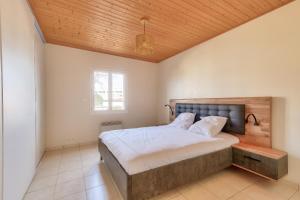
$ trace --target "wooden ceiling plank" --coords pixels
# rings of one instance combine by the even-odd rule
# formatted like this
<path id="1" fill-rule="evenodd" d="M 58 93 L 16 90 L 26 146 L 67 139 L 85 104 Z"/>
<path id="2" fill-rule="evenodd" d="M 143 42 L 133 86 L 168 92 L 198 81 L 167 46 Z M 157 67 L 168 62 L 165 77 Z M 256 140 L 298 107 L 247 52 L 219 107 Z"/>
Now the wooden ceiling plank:
<path id="1" fill-rule="evenodd" d="M 98 34 L 104 34 L 109 32 L 104 30 L 103 30 L 95 29 L 95 32 Z M 124 33 L 123 31 L 121 32 L 115 31 L 117 29 L 113 29 L 114 31 L 109 31 L 110 35 L 112 33 L 117 33 L 119 36 L 120 34 L 118 33 Z M 64 20 L 66 19 L 61 19 L 60 27 L 61 29 L 64 25 L 65 26 Z M 159 43 L 163 43 L 167 41 L 169 41 L 165 39 L 167 38 L 163 39 L 162 37 Z M 119 38 L 123 40 L 126 39 L 126 34 L 125 34 L 120 35 L 124 37 L 123 38 Z M 85 31 L 89 31 L 86 29 L 85 28 L 85 27 L 81 28 Z M 72 22 L 72 21 L 65 24 L 71 23 L 70 24 L 75 23 L 76 22 Z M 134 40 L 134 36 L 136 35 L 133 35 L 132 43 Z M 54 29 L 58 29 L 59 28 L 51 27 Z M 173 46 L 173 47 L 177 45 L 171 45 L 169 46 Z M 176 40 L 179 41 L 180 43 L 180 40 Z M 91 28 L 93 27 L 88 27 Z M 43 20 L 45 20 L 44 18 Z M 54 23 L 56 23 L 55 21 Z M 48 29 L 49 31 L 49 28 Z"/>
<path id="2" fill-rule="evenodd" d="M 164 38 L 162 38 L 162 40 L 165 40 L 166 38 L 165 36 L 163 36 Z M 68 18 L 68 16 L 64 16 L 64 18 Z M 179 40 L 180 41 L 181 40 L 176 38 L 177 41 Z M 76 17 L 78 21 L 79 19 L 78 17 Z M 169 37 L 169 39 L 172 39 L 172 37 Z M 45 11 L 42 12 L 46 13 L 47 11 L 45 12 Z M 39 8 L 36 9 L 39 10 Z M 41 13 L 41 16 L 43 13 Z M 60 20 L 63 21 L 63 19 Z M 124 30 L 121 31 L 124 32 Z M 158 37 L 158 40 L 160 37 Z M 116 30 L 117 28 L 115 28 Z M 58 12 L 55 12 L 58 13 Z M 178 35 L 178 36 L 180 36 Z M 176 36 L 177 37 L 177 36 Z M 190 38 L 189 38 L 190 39 Z M 184 42 L 184 41 L 183 42 Z"/>
<path id="3" fill-rule="evenodd" d="M 209 23 L 211 24 L 206 23 L 207 19 L 203 17 L 202 16 L 201 21 L 198 20 L 200 20 L 199 16 L 195 15 L 194 15 L 192 19 L 190 16 L 187 16 L 187 13 L 172 7 L 164 4 L 167 1 L 162 1 L 156 0 L 155 3 L 156 5 L 157 3 L 157 7 L 159 6 L 164 9 L 163 11 L 159 11 L 159 9 L 156 9 L 156 6 L 153 6 L 153 8 L 152 12 L 149 11 L 147 12 L 148 14 L 145 13 L 144 15 L 150 15 L 150 16 L 154 13 L 161 13 L 168 12 L 168 14 L 166 16 L 166 20 L 169 21 L 176 22 L 177 24 L 177 20 L 175 19 L 171 19 L 173 18 L 169 16 L 174 16 L 171 11 L 173 10 L 173 13 L 176 13 L 175 17 L 176 16 L 180 16 L 180 18 L 185 19 L 185 20 L 188 26 L 192 28 L 196 25 L 193 24 L 197 24 L 196 28 L 198 26 L 199 26 L 198 31 L 200 27 L 200 31 L 206 30 L 210 30 L 214 32 L 218 29 L 217 28 L 214 24 Z M 126 4 L 126 2 L 133 2 L 132 5 L 136 1 L 132 0 L 116 0 Z M 143 5 L 142 3 L 146 4 L 146 1 L 138 1 L 138 3 Z M 135 9 L 140 10 L 142 9 L 135 8 Z M 174 12 L 175 9 L 176 12 Z"/>
<path id="4" fill-rule="evenodd" d="M 161 11 L 161 9 L 157 9 L 156 6 L 151 6 L 153 7 L 148 8 L 147 12 L 142 12 L 140 13 L 140 17 L 144 16 L 145 15 L 151 16 L 151 21 L 153 20 L 157 20 L 157 23 L 162 24 L 164 24 L 164 22 L 168 22 L 168 26 L 172 25 L 173 24 L 178 24 L 183 26 L 187 25 L 187 21 L 185 17 L 186 16 L 181 15 L 181 13 L 176 12 L 176 16 L 175 14 L 174 16 L 175 12 L 171 10 L 166 7 L 160 7 L 165 10 Z M 121 0 L 116 0 L 121 3 L 125 6 L 128 6 L 135 11 L 139 11 L 143 10 L 143 6 L 145 10 L 145 6 L 144 4 L 148 2 L 144 1 L 143 2 L 137 1 L 133 1 L 125 0 L 127 1 Z M 204 26 L 202 23 L 200 30 L 208 30 L 215 31 L 208 26 Z M 199 26 L 194 26 L 191 22 L 190 27 L 190 28 L 194 29 L 195 27 L 195 31 L 199 30 Z M 160 3 L 156 0 L 155 4 L 157 5 Z M 175 27 L 178 28 L 178 26 Z M 132 3 L 127 3 L 130 2 Z"/>
<path id="5" fill-rule="evenodd" d="M 242 21 L 246 21 L 252 18 L 248 15 L 248 14 L 241 11 L 241 10 L 229 3 L 225 0 L 220 0 L 216 1 L 213 1 L 215 5 L 216 3 L 220 8 L 224 10 L 223 12 L 224 12 L 230 15 L 235 18 L 238 22 L 239 23 Z"/>
<path id="6" fill-rule="evenodd" d="M 150 29 L 150 32 L 154 32 L 155 31 L 155 27 L 152 29 Z M 142 29 L 141 25 L 140 24 L 136 25 L 139 26 L 140 29 Z M 161 29 L 161 27 L 165 27 L 164 26 L 160 26 L 156 28 Z M 108 16 L 103 16 L 102 19 L 106 18 Z M 116 19 L 113 18 L 114 21 L 115 20 L 116 22 Z M 194 32 L 193 34 L 196 36 L 196 35 Z M 112 19 L 108 19 L 108 20 L 112 20 Z M 189 37 L 191 37 L 190 34 Z M 74 12 L 76 13 L 75 10 Z M 119 21 L 121 21 L 120 19 Z M 139 23 L 138 21 L 137 23 Z M 116 24 L 115 22 L 114 24 Z M 155 25 L 155 24 L 154 23 L 154 25 Z M 152 26 L 153 26 L 153 25 L 152 24 Z M 177 31 L 178 31 L 178 30 L 177 29 Z M 185 33 L 186 33 L 186 32 L 185 31 Z"/>
<path id="7" fill-rule="evenodd" d="M 229 25 L 225 24 L 214 18 L 208 14 L 203 12 L 199 10 L 196 10 L 196 13 L 194 8 L 187 4 L 182 1 L 183 2 L 182 4 L 178 4 L 177 0 L 173 1 L 170 0 L 168 1 L 173 3 L 169 5 L 169 7 L 175 10 L 177 10 L 184 14 L 189 20 L 192 23 L 197 24 L 200 22 L 201 22 L 207 26 L 210 27 L 211 25 L 214 29 L 214 32 L 219 31 L 221 27 L 225 29 L 229 29 Z M 164 6 L 168 6 L 166 4 L 166 1 L 162 0 L 157 0 L 158 3 L 162 3 Z M 190 19 L 194 19 L 195 20 L 190 20 Z"/>
<path id="8" fill-rule="evenodd" d="M 75 36 L 71 37 L 74 38 L 78 38 L 84 40 L 88 42 L 103 42 L 107 41 L 106 37 L 105 39 L 97 37 L 94 36 L 88 33 L 84 33 L 86 34 Z M 108 37 L 108 41 L 112 42 L 114 46 L 118 46 L 119 43 L 123 44 L 122 46 L 132 47 L 133 46 L 131 41 L 121 40 L 117 40 L 109 38 Z M 177 47 L 176 49 L 168 44 L 163 43 L 160 43 L 156 44 L 156 46 L 157 49 L 163 48 L 164 50 L 168 49 L 168 50 L 172 49 L 178 51 Z M 51 31 L 51 30 L 46 32 L 54 34 L 58 36 L 61 34 L 63 34 L 66 36 L 70 35 L 63 30 L 62 30 L 58 32 L 56 31 Z M 83 39 L 87 36 L 89 36 L 94 39 L 89 40 Z"/>
<path id="9" fill-rule="evenodd" d="M 111 50 L 119 48 L 117 47 L 113 47 L 108 44 L 104 43 L 103 46 L 97 46 L 98 49 L 102 49 L 104 47 L 105 49 L 109 49 Z M 78 39 L 74 40 L 79 44 L 85 44 L 85 40 Z M 62 39 L 55 36 L 51 37 L 56 40 Z M 71 39 L 62 37 L 63 39 L 63 41 L 68 41 Z M 123 48 L 119 50 L 124 51 L 126 52 L 126 49 Z M 159 57 L 160 56 L 165 54 L 164 53 L 160 53 Z M 97 47 L 92 47 L 95 48 Z M 156 55 L 151 55 L 154 56 Z M 107 45 L 109 46 L 106 46 Z"/>
<path id="10" fill-rule="evenodd" d="M 79 36 L 73 36 L 73 34 L 71 34 L 71 38 L 75 38 L 85 40 L 85 41 L 93 43 L 94 42 L 100 42 L 107 41 L 101 37 L 96 36 L 91 33 L 86 32 L 86 33 L 78 35 Z M 109 40 L 110 41 L 114 43 L 114 46 L 118 46 L 117 44 L 121 42 L 125 45 L 121 45 L 123 46 L 132 47 L 132 41 L 120 40 L 119 40 L 108 38 Z M 156 45 L 156 49 L 160 49 L 161 48 L 170 50 L 173 49 L 174 51 L 178 51 L 178 48 L 174 48 L 174 47 L 167 43 L 157 43 Z M 56 31 L 55 31 L 52 29 L 45 28 L 47 31 L 47 33 L 51 33 L 53 35 L 60 36 L 58 35 L 70 36 L 70 34 L 64 30 Z M 93 39 L 90 40 L 83 39 L 85 38 L 85 36 L 88 36 Z M 182 49 L 182 46 L 181 47 Z"/>
<path id="11" fill-rule="evenodd" d="M 47 41 L 51 43 L 110 54 L 154 62 L 158 62 L 169 57 L 218 35 L 237 26 L 288 3 L 293 0 L 218 0 L 214 1 L 198 0 L 118 0 L 28 0 Z M 147 27 L 147 32 L 153 36 L 155 40 L 155 54 L 147 56 L 139 55 L 135 53 L 135 35 L 142 33 L 142 26 L 138 20 L 145 15 L 151 18 L 150 24 Z"/>
<path id="12" fill-rule="evenodd" d="M 84 46 L 86 45 L 74 44 L 73 42 L 69 42 L 58 40 L 52 39 L 48 42 L 50 42 L 53 44 L 61 45 L 73 48 L 77 48 L 90 51 L 104 53 L 104 54 L 108 54 L 118 56 L 135 59 L 142 60 L 142 61 L 157 62 L 155 63 L 159 62 L 159 59 L 155 58 L 151 58 L 142 56 L 135 56 L 131 54 L 123 53 L 118 53 L 114 51 L 105 50 L 97 48 L 90 47 Z"/>
<path id="13" fill-rule="evenodd" d="M 258 0 L 253 0 L 253 4 L 254 2 L 261 7 L 264 11 L 265 12 L 267 12 L 276 8 L 277 7 L 275 7 L 266 0 L 262 1 L 260 0 L 256 1 Z"/>
<path id="14" fill-rule="evenodd" d="M 198 10 L 202 12 L 206 15 L 211 17 L 211 19 L 213 19 L 218 23 L 221 25 L 225 25 L 227 29 L 231 27 L 232 25 L 236 24 L 236 22 L 229 18 L 224 16 L 223 14 L 219 13 L 217 9 L 213 10 L 208 6 L 200 0 L 199 1 L 189 0 L 183 0 L 192 12 L 197 12 L 194 10 Z"/>
<path id="15" fill-rule="evenodd" d="M 258 2 L 254 0 L 247 0 L 245 3 L 249 6 L 254 10 L 258 12 L 258 15 L 262 15 L 261 14 L 269 11 L 270 10 L 265 11 L 263 6 Z"/>
<path id="16" fill-rule="evenodd" d="M 199 0 L 201 1 L 195 0 L 185 0 L 185 1 L 190 3 L 194 8 L 197 8 L 202 10 L 206 10 L 207 14 L 208 13 L 215 18 L 216 18 L 222 22 L 225 23 L 229 24 L 230 26 L 238 24 L 244 20 L 239 19 L 235 16 L 225 10 L 224 7 L 221 7 L 220 4 L 216 3 L 218 1 L 213 1 Z"/>
<path id="17" fill-rule="evenodd" d="M 259 13 L 256 11 L 252 9 L 245 5 L 245 3 L 243 3 L 239 0 L 224 0 L 227 4 L 231 4 L 231 5 L 239 10 L 244 13 L 248 15 L 250 18 L 251 19 L 255 18 Z"/>
<path id="18" fill-rule="evenodd" d="M 267 3 L 272 6 L 273 9 L 275 9 L 283 5 L 282 2 L 281 2 L 278 0 L 266 0 Z"/>
<path id="19" fill-rule="evenodd" d="M 178 32 L 178 27 L 171 24 L 165 23 L 166 20 L 161 20 L 161 18 L 157 17 L 156 18 L 155 12 L 152 16 L 151 14 L 151 20 L 149 25 L 150 27 L 150 31 L 152 30 L 151 28 L 152 26 L 154 31 L 156 26 L 159 29 L 161 29 L 161 27 L 167 27 L 168 29 L 172 29 L 170 30 L 171 32 L 173 27 L 173 31 L 177 30 Z M 125 19 L 129 21 L 127 22 L 133 22 L 141 27 L 139 21 L 142 15 L 142 12 L 140 15 L 130 16 L 126 16 Z M 112 17 L 114 17 L 117 15 L 119 17 L 123 17 L 113 12 L 117 10 L 117 8 L 113 11 L 111 12 L 104 9 L 102 9 L 102 11 L 106 11 L 105 15 L 106 14 L 108 13 L 112 14 L 116 14 Z M 128 10 L 130 8 L 122 8 L 121 4 L 120 6 L 119 4 L 118 9 Z M 191 32 L 184 31 L 184 33 L 189 33 L 193 35 L 195 35 L 195 34 L 194 31 L 189 31 Z M 136 13 L 141 11 L 138 9 L 132 12 Z M 196 35 L 198 37 L 199 34 Z M 155 25 L 158 24 L 160 25 Z M 122 12 L 121 10 L 120 12 Z M 191 28 L 193 28 L 192 26 Z M 160 20 L 157 20 L 158 19 Z M 206 31 L 207 33 L 207 30 Z"/>

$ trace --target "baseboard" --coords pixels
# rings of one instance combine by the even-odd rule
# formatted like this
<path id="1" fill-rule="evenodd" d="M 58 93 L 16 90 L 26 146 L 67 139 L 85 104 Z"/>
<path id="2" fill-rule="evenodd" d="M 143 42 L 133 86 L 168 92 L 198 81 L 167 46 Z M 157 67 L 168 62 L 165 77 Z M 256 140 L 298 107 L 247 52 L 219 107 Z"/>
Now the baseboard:
<path id="1" fill-rule="evenodd" d="M 46 151 L 50 151 L 61 150 L 69 148 L 79 147 L 93 144 L 97 144 L 98 141 L 90 141 L 88 142 L 78 143 L 63 145 L 48 147 L 46 147 Z"/>

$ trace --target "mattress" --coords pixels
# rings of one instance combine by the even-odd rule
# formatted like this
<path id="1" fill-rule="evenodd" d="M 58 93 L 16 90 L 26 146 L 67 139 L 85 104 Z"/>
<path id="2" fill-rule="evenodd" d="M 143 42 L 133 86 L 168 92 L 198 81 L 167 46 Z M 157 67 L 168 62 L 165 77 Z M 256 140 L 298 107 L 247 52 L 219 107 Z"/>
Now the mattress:
<path id="1" fill-rule="evenodd" d="M 142 128 L 126 129 L 103 132 L 98 136 L 119 162 L 126 172 L 130 175 L 136 174 L 145 171 L 181 161 L 187 159 L 207 154 L 213 152 L 228 148 L 232 145 L 239 142 L 238 138 L 232 135 L 225 133 L 221 133 L 214 137 L 207 137 L 182 129 L 166 125 L 167 126 L 144 127 Z"/>

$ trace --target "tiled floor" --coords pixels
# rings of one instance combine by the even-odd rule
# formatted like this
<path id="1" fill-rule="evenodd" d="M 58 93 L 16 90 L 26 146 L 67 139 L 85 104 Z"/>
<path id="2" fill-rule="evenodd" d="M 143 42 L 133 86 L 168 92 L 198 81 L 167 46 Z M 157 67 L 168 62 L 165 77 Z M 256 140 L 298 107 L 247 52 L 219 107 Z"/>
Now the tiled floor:
<path id="1" fill-rule="evenodd" d="M 24 199 L 25 200 L 117 200 L 121 200 L 120 194 L 115 186 L 109 173 L 104 164 L 99 162 L 99 155 L 96 144 L 77 148 L 73 148 L 57 151 L 47 152 L 41 162 L 37 173 Z M 300 193 L 298 187 L 292 184 L 286 183 L 285 181 L 275 182 L 270 182 L 251 174 L 235 168 L 229 168 L 198 182 L 188 185 L 166 193 L 152 199 L 154 200 L 223 200 L 227 199 L 236 200 L 300 200 Z"/>

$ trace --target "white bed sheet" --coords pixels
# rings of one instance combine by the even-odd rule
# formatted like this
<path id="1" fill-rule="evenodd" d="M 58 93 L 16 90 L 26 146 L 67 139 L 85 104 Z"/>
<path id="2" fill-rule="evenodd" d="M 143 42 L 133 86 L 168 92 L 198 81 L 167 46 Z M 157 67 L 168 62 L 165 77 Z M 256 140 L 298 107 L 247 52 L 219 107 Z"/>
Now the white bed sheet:
<path id="1" fill-rule="evenodd" d="M 187 130 L 173 127 L 166 125 L 168 126 L 159 126 L 117 130 L 109 131 L 101 133 L 99 137 L 100 137 L 102 141 L 113 154 L 129 175 L 132 175 L 162 166 L 198 156 L 224 149 L 230 147 L 231 145 L 239 142 L 238 138 L 230 134 L 222 133 L 213 138 L 193 133 Z"/>

